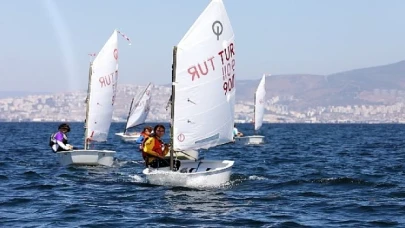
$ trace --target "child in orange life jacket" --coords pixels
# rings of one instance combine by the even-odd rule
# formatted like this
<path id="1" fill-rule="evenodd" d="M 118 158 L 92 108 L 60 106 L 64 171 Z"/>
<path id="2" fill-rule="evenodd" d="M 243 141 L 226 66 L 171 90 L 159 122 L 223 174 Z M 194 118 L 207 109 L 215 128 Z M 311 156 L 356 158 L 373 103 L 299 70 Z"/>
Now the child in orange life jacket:
<path id="1" fill-rule="evenodd" d="M 170 144 L 164 144 L 162 140 L 161 139 L 163 136 L 165 132 L 165 127 L 162 125 L 156 125 L 154 128 L 154 134 L 149 137 L 144 144 L 143 151 L 145 154 L 145 163 L 147 167 L 157 168 L 170 166 L 170 158 L 165 158 L 165 156 L 169 151 Z M 180 164 L 177 164 L 174 166 L 179 167 Z"/>
<path id="2" fill-rule="evenodd" d="M 146 126 L 141 133 L 140 137 L 136 140 L 136 143 L 141 144 L 144 140 L 146 138 L 150 136 L 148 135 L 150 135 L 152 131 L 152 127 L 150 126 Z"/>

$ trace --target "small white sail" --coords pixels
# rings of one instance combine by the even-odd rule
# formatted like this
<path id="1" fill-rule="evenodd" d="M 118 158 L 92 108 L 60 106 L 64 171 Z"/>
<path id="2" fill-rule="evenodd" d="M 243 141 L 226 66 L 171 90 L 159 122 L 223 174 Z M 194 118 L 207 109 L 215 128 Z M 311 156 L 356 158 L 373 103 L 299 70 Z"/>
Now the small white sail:
<path id="1" fill-rule="evenodd" d="M 266 93 L 265 88 L 265 80 L 266 74 L 264 74 L 259 84 L 255 93 L 254 100 L 255 105 L 254 108 L 254 118 L 253 116 L 254 124 L 254 130 L 256 131 L 260 129 L 263 123 L 263 119 L 265 108 L 265 97 Z M 265 137 L 261 135 L 254 135 L 250 136 L 235 137 L 235 142 L 240 142 L 244 144 L 260 144 L 264 143 L 264 139 Z"/>
<path id="2" fill-rule="evenodd" d="M 263 76 L 257 88 L 255 95 L 255 103 L 254 122 L 254 130 L 256 131 L 260 129 L 262 125 L 263 121 L 264 112 L 265 108 L 265 97 L 266 93 L 265 86 L 265 79 L 266 75 L 263 75 Z"/>
<path id="3" fill-rule="evenodd" d="M 116 93 L 118 74 L 118 52 L 117 31 L 115 30 L 96 57 L 92 65 L 92 73 L 90 79 L 90 91 L 88 101 L 88 116 L 86 121 L 87 129 L 87 133 L 86 138 L 93 141 L 106 141 L 111 123 L 112 119 L 113 107 Z"/>
<path id="4" fill-rule="evenodd" d="M 149 84 L 139 100 L 138 100 L 133 103 L 133 107 L 131 107 L 130 114 L 126 125 L 126 129 L 139 125 L 145 122 L 146 119 L 148 115 L 150 109 L 151 91 L 154 85 L 150 84 Z"/>
<path id="5" fill-rule="evenodd" d="M 232 27 L 222 0 L 212 0 L 204 11 L 195 22 L 182 39 L 177 46 L 176 77 L 175 86 L 173 132 L 173 142 L 174 150 L 181 150 L 207 148 L 222 144 L 227 143 L 232 141 L 232 132 L 234 121 L 235 87 L 235 52 L 234 33 Z"/>

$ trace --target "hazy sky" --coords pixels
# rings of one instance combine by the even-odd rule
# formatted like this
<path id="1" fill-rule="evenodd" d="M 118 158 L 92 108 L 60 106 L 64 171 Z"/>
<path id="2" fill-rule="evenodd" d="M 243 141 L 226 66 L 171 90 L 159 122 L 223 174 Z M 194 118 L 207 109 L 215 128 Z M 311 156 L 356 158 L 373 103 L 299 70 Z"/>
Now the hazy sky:
<path id="1" fill-rule="evenodd" d="M 89 53 L 98 52 L 116 27 L 129 37 L 133 43 L 130 47 L 124 39 L 119 38 L 120 66 L 119 83 L 145 85 L 150 81 L 157 84 L 165 84 L 171 81 L 172 46 L 177 44 L 188 29 L 208 4 L 210 0 L 21 0 L 0 0 L 1 51 L 0 56 L 0 91 L 42 91 L 47 92 L 83 90 L 87 88 Z M 237 66 L 237 79 L 259 79 L 263 72 L 275 74 L 301 73 L 328 74 L 351 69 L 391 63 L 405 59 L 405 1 L 401 0 L 276 0 L 224 0 L 235 34 Z"/>

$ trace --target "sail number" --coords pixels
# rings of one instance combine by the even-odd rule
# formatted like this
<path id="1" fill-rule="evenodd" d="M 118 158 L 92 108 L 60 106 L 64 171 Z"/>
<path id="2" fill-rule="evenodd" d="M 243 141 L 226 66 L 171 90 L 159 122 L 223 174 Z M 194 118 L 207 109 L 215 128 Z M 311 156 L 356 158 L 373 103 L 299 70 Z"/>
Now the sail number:
<path id="1" fill-rule="evenodd" d="M 229 92 L 231 92 L 235 85 L 235 80 L 234 82 L 235 74 L 235 61 L 234 57 L 235 55 L 234 48 L 234 44 L 230 43 L 227 48 L 226 48 L 222 50 L 217 54 L 221 57 L 222 66 L 223 82 L 223 88 L 225 95 Z"/>

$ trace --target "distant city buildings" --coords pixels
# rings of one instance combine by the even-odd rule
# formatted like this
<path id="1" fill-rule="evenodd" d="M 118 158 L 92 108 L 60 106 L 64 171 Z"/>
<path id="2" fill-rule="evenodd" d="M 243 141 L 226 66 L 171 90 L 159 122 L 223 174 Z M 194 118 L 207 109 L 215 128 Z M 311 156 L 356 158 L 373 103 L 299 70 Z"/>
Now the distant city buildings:
<path id="1" fill-rule="evenodd" d="M 303 110 L 295 110 L 289 106 L 289 102 L 295 99 L 292 97 L 283 97 L 276 96 L 270 97 L 266 100 L 266 111 L 264 117 L 264 122 L 281 123 L 379 123 L 405 123 L 405 103 L 401 100 L 389 105 L 367 105 L 361 104 L 353 105 L 308 107 Z M 0 99 L 0 121 L 5 122 L 34 121 L 54 121 L 83 122 L 85 118 L 86 103 L 85 105 L 86 91 L 81 92 L 63 93 L 48 95 L 33 95 L 22 97 Z M 166 110 L 167 104 L 171 94 L 171 88 L 163 86 L 155 86 L 152 92 L 151 109 L 147 121 L 150 122 L 168 122 L 170 119 L 170 109 Z M 131 100 L 140 91 L 145 87 L 132 85 L 119 85 L 117 98 L 113 115 L 113 121 L 118 122 L 124 122 L 126 119 Z M 237 98 L 237 103 L 235 107 L 235 120 L 238 122 L 252 122 L 253 116 L 254 105 L 252 100 L 241 100 Z M 374 93 L 383 94 L 385 91 L 375 90 Z"/>

